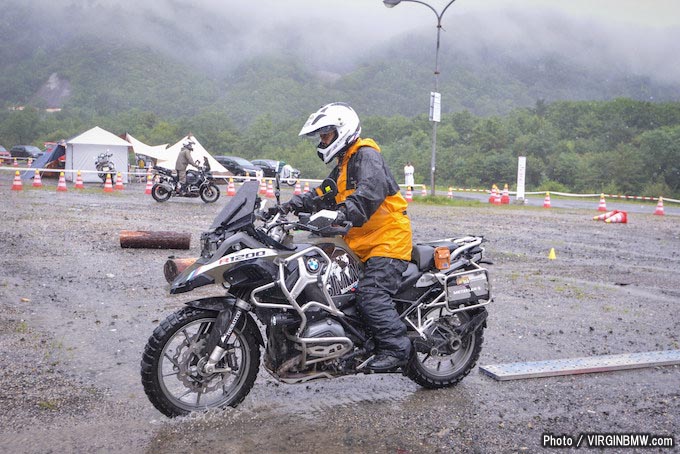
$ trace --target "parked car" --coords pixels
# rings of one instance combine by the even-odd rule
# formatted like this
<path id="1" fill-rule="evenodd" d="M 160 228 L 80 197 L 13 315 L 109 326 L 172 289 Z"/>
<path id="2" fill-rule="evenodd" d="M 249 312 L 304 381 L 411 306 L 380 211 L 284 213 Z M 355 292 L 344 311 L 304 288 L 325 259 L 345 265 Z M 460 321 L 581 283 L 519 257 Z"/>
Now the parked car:
<path id="1" fill-rule="evenodd" d="M 266 159 L 257 159 L 251 161 L 253 164 L 262 169 L 264 177 L 269 178 L 275 178 L 278 168 L 279 161 Z"/>
<path id="2" fill-rule="evenodd" d="M 3 146 L 0 145 L 0 165 L 6 165 L 10 163 L 12 161 L 10 152 L 6 150 Z"/>
<path id="3" fill-rule="evenodd" d="M 37 147 L 30 145 L 16 145 L 11 148 L 10 153 L 12 157 L 23 158 L 30 158 L 35 159 L 42 156 L 43 152 Z"/>
<path id="4" fill-rule="evenodd" d="M 262 170 L 249 161 L 241 157 L 217 155 L 213 157 L 230 172 L 237 176 L 245 176 L 247 174 L 251 176 L 255 176 Z"/>
<path id="5" fill-rule="evenodd" d="M 286 164 L 285 162 L 281 161 L 266 159 L 256 159 L 251 161 L 255 165 L 261 168 L 265 177 L 268 178 L 275 178 L 277 170 L 281 172 L 280 178 L 290 184 L 289 181 L 293 181 L 292 185 L 300 176 L 300 171 Z"/>

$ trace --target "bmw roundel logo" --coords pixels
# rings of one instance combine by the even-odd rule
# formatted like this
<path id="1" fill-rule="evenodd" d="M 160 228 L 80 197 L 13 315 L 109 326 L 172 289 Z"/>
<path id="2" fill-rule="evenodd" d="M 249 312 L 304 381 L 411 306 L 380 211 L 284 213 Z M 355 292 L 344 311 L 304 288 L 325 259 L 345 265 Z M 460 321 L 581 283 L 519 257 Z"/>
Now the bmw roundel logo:
<path id="1" fill-rule="evenodd" d="M 307 259 L 306 263 L 306 267 L 309 272 L 316 273 L 319 269 L 320 265 L 318 259 L 314 257 L 312 257 Z"/>

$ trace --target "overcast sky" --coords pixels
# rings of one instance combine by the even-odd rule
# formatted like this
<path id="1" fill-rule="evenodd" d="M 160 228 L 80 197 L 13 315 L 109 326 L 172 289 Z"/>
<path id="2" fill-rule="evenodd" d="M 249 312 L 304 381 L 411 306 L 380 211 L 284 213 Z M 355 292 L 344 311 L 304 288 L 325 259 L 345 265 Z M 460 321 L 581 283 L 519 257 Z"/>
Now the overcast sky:
<path id="1" fill-rule="evenodd" d="M 262 53 L 283 52 L 294 49 L 316 64 L 320 70 L 326 61 L 331 71 L 351 69 L 351 64 L 373 48 L 416 34 L 432 40 L 432 47 L 423 51 L 433 52 L 436 20 L 433 12 L 421 4 L 405 2 L 389 10 L 380 0 L 152 0 L 29 0 L 7 0 L 15 3 L 34 6 L 39 14 L 67 27 L 88 27 L 100 36 L 123 36 L 171 52 L 182 47 L 197 58 L 227 69 L 245 58 L 252 58 Z M 442 47 L 451 50 L 454 45 L 473 52 L 478 48 L 501 48 L 507 54 L 518 58 L 540 52 L 569 55 L 585 64 L 594 61 L 624 65 L 639 73 L 674 82 L 680 79 L 680 0 L 456 0 L 443 17 Z M 427 0 L 439 12 L 449 0 Z M 90 17 L 73 20 L 73 8 Z M 70 11 L 59 21 L 55 8 Z M 178 25 L 186 32 L 181 36 L 173 29 Z M 107 11 L 116 12 L 116 20 L 111 20 Z"/>

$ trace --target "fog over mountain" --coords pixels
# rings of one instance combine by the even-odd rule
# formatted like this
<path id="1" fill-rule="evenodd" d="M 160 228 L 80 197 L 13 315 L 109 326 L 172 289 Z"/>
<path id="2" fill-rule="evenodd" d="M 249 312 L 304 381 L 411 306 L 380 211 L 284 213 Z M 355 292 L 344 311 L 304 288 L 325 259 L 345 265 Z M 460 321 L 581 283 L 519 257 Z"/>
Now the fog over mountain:
<path id="1" fill-rule="evenodd" d="M 432 45 L 421 50 L 434 61 L 435 15 L 422 5 L 404 3 L 393 9 L 386 9 L 380 0 L 262 0 L 255 2 L 212 0 L 156 0 L 149 2 L 126 0 L 33 0 L 27 4 L 22 0 L 9 0 L 9 4 L 28 8 L 49 28 L 59 27 L 64 36 L 76 33 L 143 44 L 179 56 L 216 71 L 227 71 L 245 59 L 251 59 L 263 54 L 292 54 L 301 56 L 317 69 L 342 72 L 350 70 L 377 49 L 383 49 L 409 36 L 429 38 Z M 564 55 L 584 66 L 612 66 L 666 82 L 677 81 L 680 77 L 680 30 L 677 26 L 658 28 L 618 21 L 614 10 L 610 19 L 585 18 L 566 14 L 557 9 L 528 2 L 489 2 L 485 0 L 457 0 L 444 15 L 441 50 L 443 55 L 454 51 L 476 53 L 492 48 L 518 59 L 545 54 Z M 429 3 L 440 9 L 446 2 L 434 0 Z M 655 1 L 647 1 L 646 5 L 653 10 Z"/>
<path id="2" fill-rule="evenodd" d="M 254 2 L 213 0 L 156 0 L 149 2 L 122 0 L 5 0 L 6 7 L 0 8 L 0 32 L 8 38 L 0 42 L 0 104 L 30 103 L 56 73 L 65 82 L 72 104 L 97 110 L 119 111 L 135 107 L 175 115 L 191 103 L 194 113 L 209 106 L 231 112 L 238 122 L 248 122 L 263 111 L 297 115 L 316 104 L 339 98 L 358 104 L 364 113 L 414 115 L 426 111 L 429 92 L 433 87 L 436 28 L 436 16 L 423 5 L 405 2 L 388 10 L 380 0 L 259 0 Z M 440 53 L 440 88 L 444 113 L 466 109 L 481 115 L 504 113 L 516 107 L 533 105 L 537 99 L 609 99 L 621 96 L 653 101 L 680 100 L 680 26 L 660 15 L 678 8 L 663 0 L 645 1 L 646 20 L 634 21 L 630 0 L 598 0 L 590 15 L 585 0 L 524 0 L 518 3 L 499 0 L 457 0 L 444 15 Z M 428 1 L 440 12 L 446 0 Z M 604 3 L 615 6 L 601 14 Z"/>

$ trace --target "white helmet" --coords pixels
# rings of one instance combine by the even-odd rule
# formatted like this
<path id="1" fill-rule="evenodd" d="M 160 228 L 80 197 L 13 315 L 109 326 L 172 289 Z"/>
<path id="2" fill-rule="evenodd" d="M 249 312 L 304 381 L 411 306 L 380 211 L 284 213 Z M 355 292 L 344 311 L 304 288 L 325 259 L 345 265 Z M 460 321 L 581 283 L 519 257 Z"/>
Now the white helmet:
<path id="1" fill-rule="evenodd" d="M 315 113 L 311 114 L 299 133 L 300 136 L 306 136 L 313 137 L 321 133 L 326 133 L 336 130 L 337 134 L 335 140 L 326 146 L 320 142 L 317 146 L 317 153 L 322 160 L 327 164 L 340 152 L 356 141 L 361 132 L 360 120 L 355 112 L 348 104 L 340 102 L 335 102 L 324 106 Z"/>

